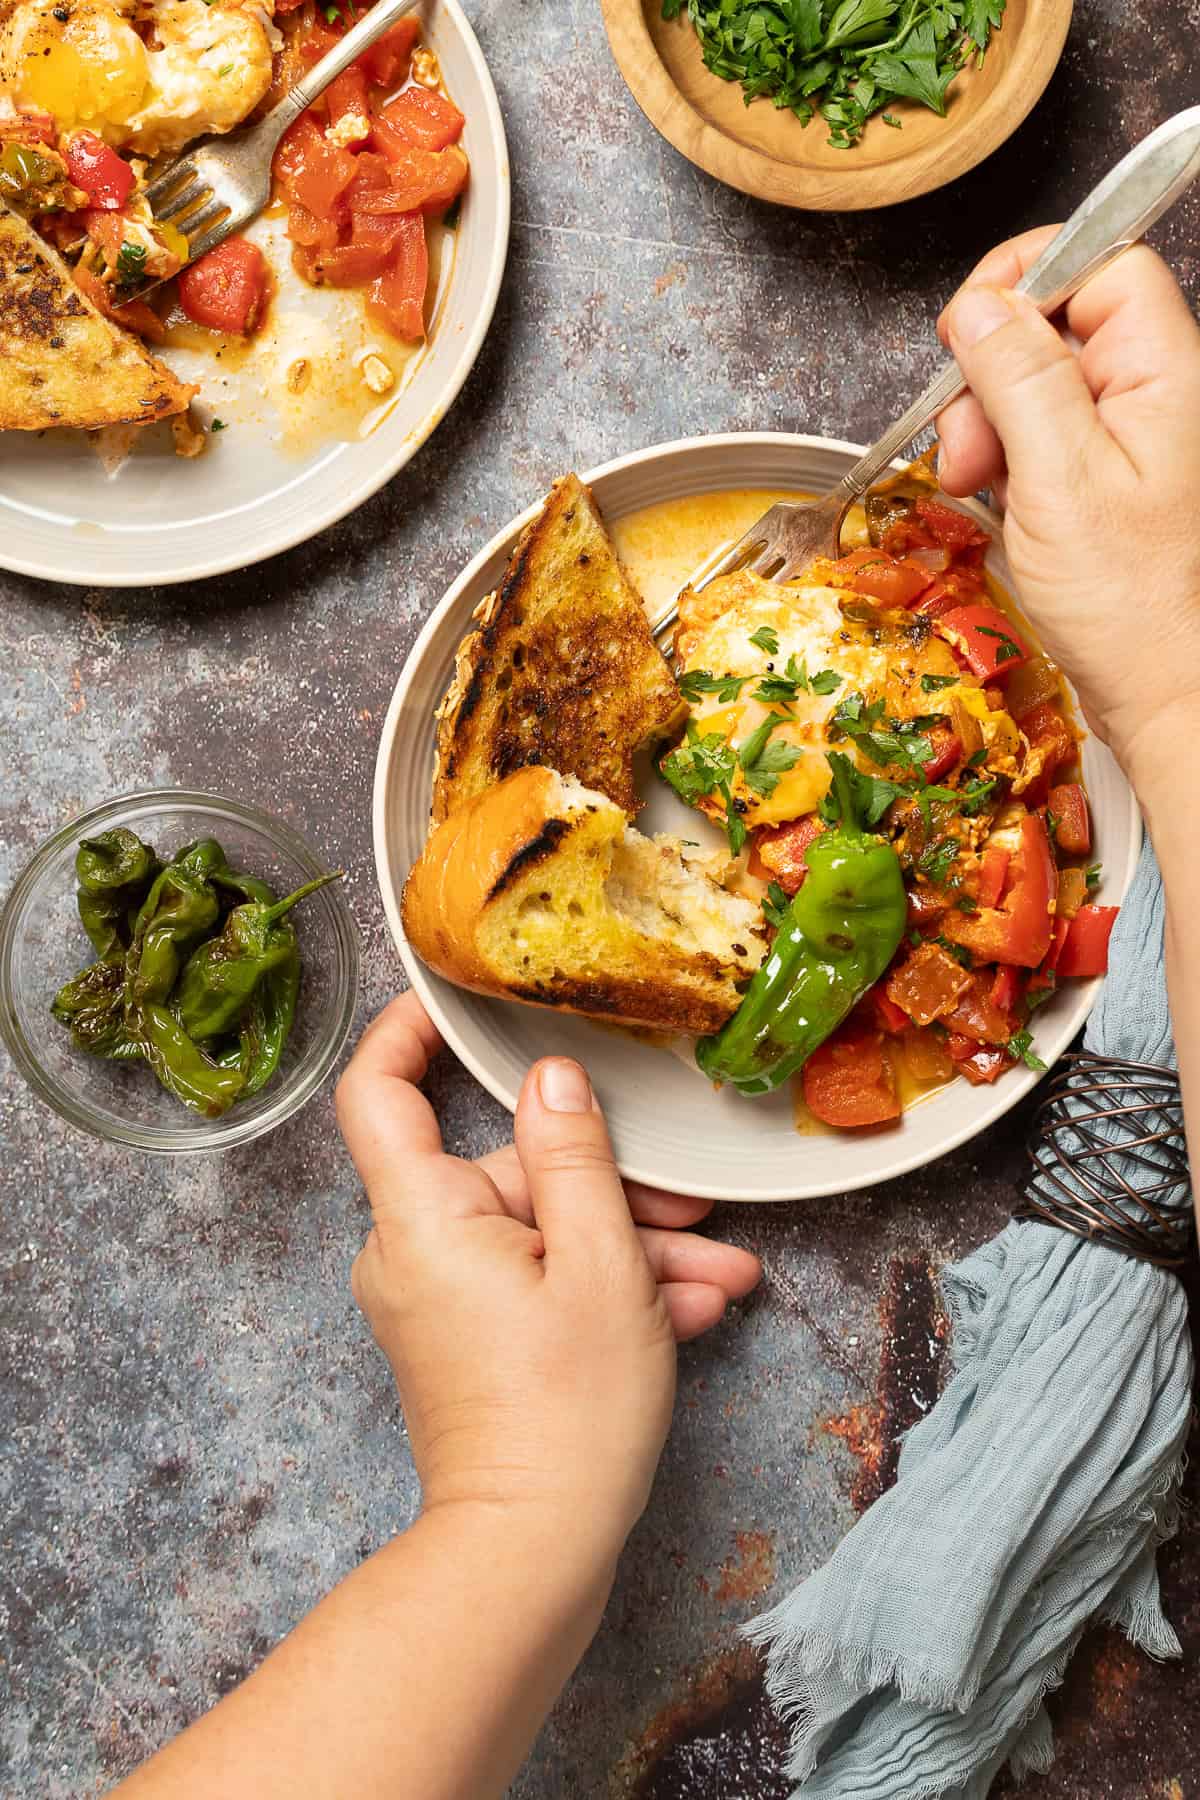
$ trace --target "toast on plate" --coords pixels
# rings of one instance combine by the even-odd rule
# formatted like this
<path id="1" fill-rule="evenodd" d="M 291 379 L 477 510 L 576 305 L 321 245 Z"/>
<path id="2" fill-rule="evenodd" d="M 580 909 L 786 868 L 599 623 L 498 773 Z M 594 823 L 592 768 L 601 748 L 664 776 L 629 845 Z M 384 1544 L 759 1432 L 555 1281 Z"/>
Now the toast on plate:
<path id="1" fill-rule="evenodd" d="M 631 816 L 640 804 L 633 777 L 633 754 L 643 744 L 667 733 L 681 716 L 681 700 L 671 672 L 653 641 L 641 600 L 622 567 L 589 490 L 572 473 L 555 484 L 541 513 L 521 535 L 498 590 L 479 606 L 476 625 L 459 647 L 453 679 L 438 714 L 432 816 L 438 824 L 463 803 L 526 765 L 548 766 L 599 790 Z"/>
<path id="2" fill-rule="evenodd" d="M 602 793 L 547 768 L 529 767 L 469 799 L 434 830 L 405 884 L 401 911 L 408 940 L 429 966 L 455 983 L 482 993 L 668 1032 L 701 1035 L 717 1030 L 740 1004 L 740 989 L 765 956 L 761 911 L 686 863 L 677 839 L 648 839 L 629 826 L 625 813 Z"/>
<path id="3" fill-rule="evenodd" d="M 0 430 L 41 430 L 53 426 L 89 428 L 164 418 L 184 411 L 197 388 L 182 382 L 132 335 L 102 315 L 78 289 L 65 262 L 20 215 L 0 200 Z"/>

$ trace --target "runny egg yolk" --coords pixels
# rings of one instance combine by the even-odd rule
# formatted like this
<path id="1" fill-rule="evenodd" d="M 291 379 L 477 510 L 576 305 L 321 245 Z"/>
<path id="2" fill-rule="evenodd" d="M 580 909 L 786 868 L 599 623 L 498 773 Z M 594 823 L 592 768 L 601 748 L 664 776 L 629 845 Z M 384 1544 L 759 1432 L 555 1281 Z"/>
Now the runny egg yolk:
<path id="1" fill-rule="evenodd" d="M 698 596 L 686 595 L 681 605 L 680 658 L 683 669 L 746 678 L 735 698 L 706 692 L 692 702 L 692 721 L 701 735 L 716 733 L 739 750 L 773 713 L 779 720 L 770 733 L 770 743 L 792 746 L 801 753 L 790 769 L 781 772 L 768 794 L 757 792 L 739 769 L 733 785 L 746 826 L 782 824 L 815 810 L 829 788 L 830 772 L 825 752 L 833 746 L 857 758 L 852 741 L 830 730 L 831 717 L 850 694 L 883 700 L 889 718 L 950 713 L 956 694 L 987 704 L 970 677 L 963 677 L 947 645 L 935 635 L 920 643 L 897 625 L 859 623 L 843 614 L 838 590 L 825 586 L 781 586 L 744 571 L 714 582 Z M 786 701 L 756 698 L 763 676 L 787 677 L 790 668 L 809 678 L 825 675 L 816 692 L 800 681 Z M 931 691 L 921 687 L 925 675 L 937 678 Z"/>
<path id="2" fill-rule="evenodd" d="M 39 4 L 18 7 L 10 16 L 0 57 L 0 84 L 9 87 L 18 103 L 51 113 L 63 131 L 85 126 L 114 141 L 142 98 L 148 78 L 147 51 L 140 37 L 117 9 L 101 0 L 70 0 L 69 7 L 45 0 Z"/>

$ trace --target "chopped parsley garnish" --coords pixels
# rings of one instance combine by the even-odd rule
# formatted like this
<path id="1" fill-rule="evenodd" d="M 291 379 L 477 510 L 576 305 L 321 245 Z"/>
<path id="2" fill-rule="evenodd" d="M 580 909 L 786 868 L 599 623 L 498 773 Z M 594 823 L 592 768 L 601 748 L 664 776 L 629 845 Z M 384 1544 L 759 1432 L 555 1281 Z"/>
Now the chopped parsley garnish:
<path id="1" fill-rule="evenodd" d="M 338 6 L 334 4 L 330 4 L 323 7 L 322 12 L 328 24 L 333 24 L 342 18 L 342 14 Z"/>
<path id="2" fill-rule="evenodd" d="M 893 802 L 908 791 L 900 784 L 861 771 L 841 752 L 830 752 L 829 759 L 831 766 L 835 760 L 844 765 L 854 792 L 856 810 L 867 829 L 877 825 Z M 837 824 L 840 818 L 834 790 L 832 787 L 819 804 L 818 813 L 826 824 Z"/>
<path id="3" fill-rule="evenodd" d="M 210 423 L 209 431 L 214 433 L 226 429 L 226 422 L 215 417 Z"/>
<path id="4" fill-rule="evenodd" d="M 1011 636 L 1004 632 L 984 625 L 978 625 L 974 627 L 978 634 L 998 640 L 998 647 L 996 653 L 996 665 L 1020 657 L 1020 649 Z"/>
<path id="5" fill-rule="evenodd" d="M 761 904 L 762 911 L 769 924 L 778 929 L 782 927 L 786 919 L 790 906 L 788 897 L 778 882 L 772 881 L 768 886 L 766 895 Z"/>
<path id="6" fill-rule="evenodd" d="M 964 894 L 956 900 L 956 906 L 959 911 L 969 915 L 975 914 L 978 910 L 975 900 L 968 895 Z"/>
<path id="7" fill-rule="evenodd" d="M 934 885 L 944 886 L 950 871 L 960 852 L 961 846 L 958 839 L 952 836 L 943 836 L 928 845 L 919 858 L 918 867 Z"/>
<path id="8" fill-rule="evenodd" d="M 723 705 L 737 700 L 745 683 L 753 677 L 716 676 L 708 670 L 698 669 L 684 672 L 678 679 L 679 690 L 687 701 L 694 703 L 705 695 L 714 694 Z"/>
<path id="9" fill-rule="evenodd" d="M 1102 865 L 1098 863 L 1087 866 L 1085 872 L 1085 882 L 1088 893 L 1093 893 L 1099 887 L 1102 873 Z"/>
<path id="10" fill-rule="evenodd" d="M 921 690 L 927 694 L 937 692 L 952 686 L 959 685 L 959 677 L 955 675 L 939 675 L 927 673 L 921 677 Z"/>
<path id="11" fill-rule="evenodd" d="M 720 733 L 701 734 L 689 718 L 686 728 L 686 741 L 665 757 L 659 765 L 660 773 L 687 804 L 694 806 L 703 798 L 715 792 L 720 794 L 725 804 L 725 827 L 731 854 L 738 855 L 746 841 L 746 827 L 732 800 L 731 785 L 736 765 L 735 751 Z"/>
<path id="12" fill-rule="evenodd" d="M 1056 842 L 1058 829 L 1060 821 L 1059 816 L 1054 814 L 1048 808 L 1044 814 L 1046 830 L 1052 846 Z"/>
<path id="13" fill-rule="evenodd" d="M 231 61 L 219 68 L 216 73 L 218 78 L 223 78 L 232 72 L 235 66 Z"/>
<path id="14" fill-rule="evenodd" d="M 122 244 L 118 253 L 116 265 L 117 282 L 120 287 L 127 288 L 137 285 L 144 279 L 146 271 L 147 251 L 145 246 L 130 241 Z"/>
<path id="15" fill-rule="evenodd" d="M 1022 1029 L 1011 1036 L 1006 1045 L 1007 1053 L 1017 1060 L 1024 1063 L 1027 1068 L 1037 1072 L 1044 1072 L 1048 1066 L 1037 1056 L 1032 1047 L 1032 1035 L 1028 1029 Z"/>
<path id="16" fill-rule="evenodd" d="M 958 801 L 961 811 L 968 817 L 976 816 L 988 802 L 999 786 L 999 777 L 992 776 L 968 782 L 958 791 Z"/>
<path id="17" fill-rule="evenodd" d="M 809 676 L 805 660 L 797 661 L 794 654 L 789 657 L 784 674 L 772 673 L 764 675 L 752 697 L 767 704 L 792 703 L 803 690 L 822 696 L 832 694 L 842 683 L 843 678 L 830 668 Z"/>
<path id="18" fill-rule="evenodd" d="M 785 722 L 781 715 L 772 714 L 747 738 L 741 747 L 738 758 L 747 786 L 759 796 L 768 797 L 773 793 L 782 774 L 790 770 L 801 758 L 803 751 L 791 745 L 769 742 L 771 735 L 778 725 Z"/>
<path id="19" fill-rule="evenodd" d="M 770 627 L 764 626 L 757 629 L 750 637 L 750 643 L 772 657 L 779 653 L 779 641 L 777 633 Z"/>
<path id="20" fill-rule="evenodd" d="M 987 753 L 986 747 L 981 747 L 970 755 L 964 766 L 968 769 L 976 768 L 980 766 L 985 762 Z"/>
<path id="21" fill-rule="evenodd" d="M 933 941 L 951 955 L 965 968 L 973 968 L 973 960 L 970 952 L 966 946 L 957 943 L 941 934 L 937 934 Z"/>
<path id="22" fill-rule="evenodd" d="M 741 83 L 747 103 L 760 96 L 770 97 L 777 108 L 788 108 L 806 126 L 818 111 L 830 129 L 829 144 L 838 149 L 851 149 L 860 139 L 870 117 L 881 113 L 886 124 L 898 129 L 902 122 L 890 108 L 895 100 L 912 100 L 944 116 L 948 86 L 970 61 L 982 61 L 992 30 L 1000 26 L 1006 0 L 661 0 L 665 20 L 686 14 L 698 34 L 705 66 L 720 78 Z"/>
<path id="23" fill-rule="evenodd" d="M 897 766 L 908 771 L 919 781 L 923 781 L 923 766 L 934 757 L 933 747 L 928 737 L 910 728 L 910 722 L 898 720 L 883 721 L 884 701 L 880 699 L 867 704 L 862 693 L 853 693 L 842 700 L 830 719 L 831 732 L 851 738 L 862 753 L 879 767 Z"/>

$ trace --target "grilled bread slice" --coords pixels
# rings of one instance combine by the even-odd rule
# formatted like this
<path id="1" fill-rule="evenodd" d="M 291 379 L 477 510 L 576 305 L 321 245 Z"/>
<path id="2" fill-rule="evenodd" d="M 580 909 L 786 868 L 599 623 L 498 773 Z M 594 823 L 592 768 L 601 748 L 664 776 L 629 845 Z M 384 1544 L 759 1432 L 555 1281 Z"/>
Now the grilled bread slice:
<path id="1" fill-rule="evenodd" d="M 765 955 L 760 909 L 687 866 L 676 840 L 646 838 L 629 826 L 624 812 L 598 791 L 541 767 L 521 770 L 457 808 L 431 835 L 405 886 L 401 911 L 407 938 L 426 963 L 450 980 L 475 991 L 663 1031 L 701 1035 L 717 1030 L 739 1005 L 739 982 L 749 978 Z"/>
<path id="2" fill-rule="evenodd" d="M 591 495 L 574 474 L 557 481 L 539 517 L 522 533 L 499 589 L 478 609 L 476 626 L 459 647 L 453 681 L 438 714 L 433 820 L 440 823 L 465 801 L 525 765 L 549 766 L 574 776 L 632 814 L 639 806 L 632 768 L 634 753 L 643 743 L 665 734 L 681 717 L 680 696 L 667 664 L 653 642 L 640 598 L 622 568 Z"/>
<path id="3" fill-rule="evenodd" d="M 95 428 L 118 423 L 151 421 L 183 412 L 196 391 L 145 350 L 137 338 L 104 317 L 78 289 L 65 262 L 20 215 L 0 201 L 0 430 L 40 430 L 52 426 Z"/>

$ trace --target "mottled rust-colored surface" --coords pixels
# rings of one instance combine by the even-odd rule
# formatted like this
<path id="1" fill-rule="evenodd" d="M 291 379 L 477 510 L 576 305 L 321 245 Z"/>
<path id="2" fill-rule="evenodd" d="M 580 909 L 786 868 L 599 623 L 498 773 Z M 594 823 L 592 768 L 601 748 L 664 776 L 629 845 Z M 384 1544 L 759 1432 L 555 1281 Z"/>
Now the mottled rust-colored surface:
<path id="1" fill-rule="evenodd" d="M 245 795 L 291 818 L 346 869 L 365 950 L 364 1019 L 399 980 L 372 879 L 368 790 L 382 710 L 419 624 L 461 562 L 558 473 L 652 441 L 708 430 L 777 426 L 867 439 L 934 369 L 937 304 L 992 240 L 1062 214 L 1118 154 L 1194 92 L 1195 8 L 1183 0 L 1080 0 L 1063 65 L 1033 117 L 992 161 L 948 191 L 892 212 L 843 221 L 780 214 L 720 188 L 681 162 L 646 126 L 611 68 L 594 0 L 477 0 L 472 10 L 499 87 L 512 142 L 516 224 L 498 322 L 459 404 L 411 466 L 357 515 L 312 544 L 257 570 L 192 589 L 118 595 L 0 581 L 0 886 L 48 831 L 87 803 L 142 785 L 194 782 Z M 124 1154 L 68 1133 L 3 1065 L 0 1069 L 0 1792 L 23 1797 L 95 1794 L 230 1687 L 338 1576 L 412 1517 L 417 1495 L 391 1385 L 348 1296 L 347 1268 L 364 1232 L 364 1208 L 325 1095 L 269 1140 L 218 1161 L 172 1165 Z M 820 1560 L 893 1471 L 892 1437 L 933 1394 L 941 1343 L 929 1272 L 994 1231 L 1005 1218 L 1024 1125 L 1019 1115 L 933 1169 L 867 1194 L 796 1208 L 728 1210 L 716 1225 L 764 1254 L 765 1287 L 714 1336 L 682 1353 L 679 1414 L 651 1508 L 630 1546 L 603 1631 L 515 1788 L 517 1799 L 778 1800 L 782 1746 L 733 1629 Z M 1188 1653 L 1181 1667 L 1155 1667 L 1102 1634 L 1085 1645 L 1058 1700 L 1060 1763 L 1023 1793 L 1065 1800 L 1180 1800 L 1194 1791 L 1200 1692 L 1196 1554 L 1191 1531 L 1163 1556 L 1169 1606 Z M 467 1078 L 444 1067 L 433 1086 L 452 1145 L 476 1152 L 502 1141 L 507 1119 Z M 1200 286 L 1194 197 L 1157 234 L 1193 296 Z"/>

